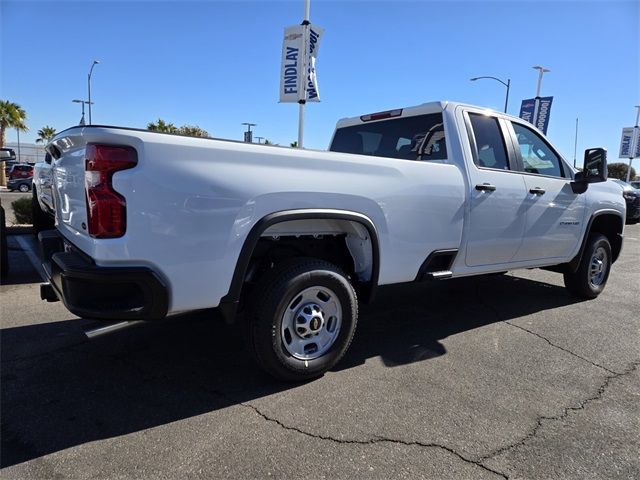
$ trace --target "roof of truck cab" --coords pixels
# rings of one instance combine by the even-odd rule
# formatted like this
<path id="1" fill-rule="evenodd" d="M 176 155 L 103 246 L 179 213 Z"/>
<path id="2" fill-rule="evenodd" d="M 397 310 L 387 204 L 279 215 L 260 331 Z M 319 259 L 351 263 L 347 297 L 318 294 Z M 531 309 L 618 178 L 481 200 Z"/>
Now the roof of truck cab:
<path id="1" fill-rule="evenodd" d="M 501 112 L 496 111 L 489 108 L 458 102 L 444 101 L 436 101 L 425 103 L 419 105 L 407 107 L 400 107 L 386 110 L 379 112 L 371 112 L 360 116 L 343 118 L 339 120 L 336 125 L 336 129 L 357 125 L 364 123 L 362 117 L 379 113 L 401 111 L 403 112 L 395 118 L 428 114 L 435 113 L 439 113 L 446 109 L 454 109 L 459 106 L 484 110 L 497 113 L 501 115 L 507 115 Z M 382 121 L 387 119 L 381 119 L 377 120 L 370 120 L 366 123 L 373 122 Z"/>

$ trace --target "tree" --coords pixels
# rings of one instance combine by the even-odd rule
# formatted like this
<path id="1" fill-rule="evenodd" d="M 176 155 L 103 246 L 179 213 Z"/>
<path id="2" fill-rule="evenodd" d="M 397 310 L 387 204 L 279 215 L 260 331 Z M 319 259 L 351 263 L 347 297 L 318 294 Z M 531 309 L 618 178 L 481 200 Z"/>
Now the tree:
<path id="1" fill-rule="evenodd" d="M 196 137 L 208 138 L 209 136 L 207 131 L 197 126 L 185 125 L 179 127 L 177 131 L 178 134 Z"/>
<path id="2" fill-rule="evenodd" d="M 147 129 L 151 131 L 166 133 L 177 133 L 178 128 L 174 124 L 165 122 L 165 121 L 159 118 L 155 123 L 152 122 L 147 124 Z"/>
<path id="3" fill-rule="evenodd" d="M 296 141 L 290 143 L 290 147 L 295 148 L 299 147 L 298 146 L 298 142 Z"/>
<path id="4" fill-rule="evenodd" d="M 5 147 L 6 137 L 6 130 L 9 128 L 15 128 L 21 131 L 27 131 L 28 129 L 26 123 L 27 115 L 24 109 L 18 104 L 5 100 L 0 100 L 0 148 Z M 0 169 L 0 185 L 6 185 L 6 175 L 4 165 Z"/>
<path id="5" fill-rule="evenodd" d="M 37 131 L 38 137 L 35 141 L 37 143 L 48 143 L 56 134 L 56 129 L 52 127 L 48 126 L 46 126 Z"/>
<path id="6" fill-rule="evenodd" d="M 263 143 L 265 145 L 273 145 L 273 143 L 267 139 L 265 139 Z"/>
<path id="7" fill-rule="evenodd" d="M 157 132 L 177 134 L 195 137 L 209 138 L 209 134 L 207 131 L 197 126 L 187 125 L 183 125 L 177 128 L 173 123 L 167 122 L 159 118 L 155 123 L 148 123 L 147 128 L 148 130 Z"/>
<path id="8" fill-rule="evenodd" d="M 608 164 L 608 177 L 613 178 L 619 179 L 625 181 L 627 177 L 628 165 L 624 163 L 620 162 L 616 163 Z M 636 170 L 632 166 L 631 170 L 631 174 L 630 179 L 635 179 L 636 175 Z"/>

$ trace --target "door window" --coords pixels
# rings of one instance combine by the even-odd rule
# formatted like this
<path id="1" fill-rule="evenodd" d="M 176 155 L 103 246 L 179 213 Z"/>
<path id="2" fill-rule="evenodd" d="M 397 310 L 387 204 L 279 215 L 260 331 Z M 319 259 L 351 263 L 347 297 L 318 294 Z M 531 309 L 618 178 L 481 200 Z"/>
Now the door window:
<path id="1" fill-rule="evenodd" d="M 528 128 L 518 123 L 512 123 L 515 132 L 523 162 L 524 171 L 528 173 L 539 174 L 560 177 L 564 176 L 560 158 L 549 146 L 540 135 Z"/>
<path id="2" fill-rule="evenodd" d="M 470 113 L 469 117 L 473 131 L 476 147 L 475 163 L 480 167 L 504 170 L 510 170 L 505 144 L 502 133 L 497 118 L 479 114 Z"/>

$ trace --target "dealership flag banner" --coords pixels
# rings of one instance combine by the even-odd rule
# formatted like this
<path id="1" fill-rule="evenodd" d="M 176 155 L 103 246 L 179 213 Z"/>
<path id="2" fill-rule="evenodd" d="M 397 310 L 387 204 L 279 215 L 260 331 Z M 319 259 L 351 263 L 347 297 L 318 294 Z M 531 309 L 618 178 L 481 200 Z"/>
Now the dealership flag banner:
<path id="1" fill-rule="evenodd" d="M 280 103 L 298 103 L 301 99 L 310 102 L 320 102 L 319 93 L 317 82 L 316 64 L 320 41 L 324 34 L 324 28 L 309 24 L 310 25 L 298 25 L 286 27 L 283 41 L 280 80 Z M 306 56 L 302 53 L 306 51 Z"/>
<path id="2" fill-rule="evenodd" d="M 546 135 L 549 122 L 551 106 L 554 97 L 535 97 L 537 98 L 523 100 L 521 106 L 519 117 L 533 125 Z"/>
<path id="3" fill-rule="evenodd" d="M 640 157 L 640 128 L 636 127 L 628 127 L 622 129 L 622 136 L 620 145 L 619 158 L 625 158 L 630 159 Z"/>
<path id="4" fill-rule="evenodd" d="M 522 101 L 519 117 L 524 120 L 530 123 L 533 123 L 533 118 L 535 107 L 535 99 L 527 99 Z"/>

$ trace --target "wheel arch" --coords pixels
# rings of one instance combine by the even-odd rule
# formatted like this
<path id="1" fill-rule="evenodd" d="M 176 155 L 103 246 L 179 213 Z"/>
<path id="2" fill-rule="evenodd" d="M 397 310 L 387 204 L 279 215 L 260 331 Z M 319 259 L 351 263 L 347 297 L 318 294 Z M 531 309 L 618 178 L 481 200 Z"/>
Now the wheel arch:
<path id="1" fill-rule="evenodd" d="M 314 233 L 311 223 L 320 220 L 330 220 L 358 226 L 367 233 L 366 242 L 351 241 L 347 240 L 347 247 L 356 265 L 359 260 L 363 262 L 362 268 L 367 269 L 366 262 L 370 261 L 370 271 L 367 276 L 368 280 L 362 283 L 364 288 L 361 297 L 366 302 L 370 302 L 374 297 L 378 282 L 380 263 L 379 240 L 377 229 L 371 219 L 361 213 L 343 210 L 329 209 L 298 209 L 275 212 L 267 215 L 256 222 L 245 239 L 238 258 L 236 264 L 228 293 L 221 299 L 219 309 L 228 323 L 233 323 L 239 304 L 243 287 L 253 255 L 258 243 L 265 234 L 275 236 L 286 232 L 286 227 L 295 225 L 297 229 L 305 229 L 298 234 L 313 235 Z M 370 248 L 370 254 L 365 253 L 366 248 Z"/>
<path id="2" fill-rule="evenodd" d="M 617 210 L 603 210 L 594 213 L 590 218 L 582 240 L 579 252 L 568 264 L 569 270 L 573 272 L 577 271 L 579 265 L 583 255 L 589 235 L 594 232 L 600 233 L 606 236 L 611 246 L 612 254 L 612 264 L 616 261 L 621 251 L 623 238 L 624 219 Z"/>

